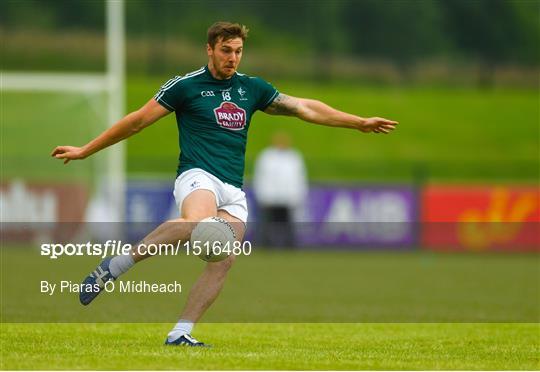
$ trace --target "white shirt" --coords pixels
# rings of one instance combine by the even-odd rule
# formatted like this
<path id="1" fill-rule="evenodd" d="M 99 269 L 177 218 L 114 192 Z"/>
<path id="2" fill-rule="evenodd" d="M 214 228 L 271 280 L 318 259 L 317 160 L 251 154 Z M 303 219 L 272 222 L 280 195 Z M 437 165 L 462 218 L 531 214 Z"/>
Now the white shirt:
<path id="1" fill-rule="evenodd" d="M 308 189 L 306 175 L 306 171 L 302 157 L 296 150 L 290 149 L 282 149 L 271 147 L 266 149 L 260 154 L 255 163 L 254 182 L 254 190 L 258 203 L 265 205 L 282 205 L 294 208 L 300 207 L 306 197 Z"/>

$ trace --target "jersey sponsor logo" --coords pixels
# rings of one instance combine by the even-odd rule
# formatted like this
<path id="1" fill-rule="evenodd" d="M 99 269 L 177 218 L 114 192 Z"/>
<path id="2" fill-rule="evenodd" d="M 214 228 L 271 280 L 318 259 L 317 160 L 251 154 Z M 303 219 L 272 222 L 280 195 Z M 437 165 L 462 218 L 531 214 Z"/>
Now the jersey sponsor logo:
<path id="1" fill-rule="evenodd" d="M 204 97 L 214 97 L 215 95 L 214 91 L 201 91 L 201 96 Z"/>
<path id="2" fill-rule="evenodd" d="M 222 102 L 220 106 L 214 110 L 215 117 L 218 124 L 222 127 L 231 130 L 241 130 L 245 127 L 246 123 L 246 111 L 235 104 L 231 102 Z"/>

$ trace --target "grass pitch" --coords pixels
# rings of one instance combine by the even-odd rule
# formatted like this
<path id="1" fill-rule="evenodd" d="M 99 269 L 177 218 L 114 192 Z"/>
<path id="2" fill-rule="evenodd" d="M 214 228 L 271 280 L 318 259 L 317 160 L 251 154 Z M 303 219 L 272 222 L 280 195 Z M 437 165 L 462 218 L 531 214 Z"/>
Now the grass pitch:
<path id="1" fill-rule="evenodd" d="M 500 370 L 539 369 L 540 342 L 538 272 L 538 255 L 469 254 L 443 255 L 426 252 L 333 252 L 262 252 L 239 259 L 231 271 L 223 292 L 194 331 L 195 338 L 213 345 L 210 350 L 163 346 L 164 338 L 176 319 L 189 288 L 202 268 L 203 262 L 192 257 L 155 257 L 125 274 L 128 279 L 166 282 L 176 278 L 186 284 L 186 291 L 174 296 L 144 296 L 113 293 L 100 295 L 88 308 L 79 304 L 75 294 L 48 296 L 39 293 L 39 280 L 71 279 L 77 282 L 100 260 L 94 257 L 52 261 L 32 249 L 3 248 L 1 252 L 2 280 L 1 369 L 107 370 L 188 369 L 249 370 L 296 369 L 319 370 L 391 369 Z M 22 267 L 26 274 L 19 275 Z"/>
<path id="2" fill-rule="evenodd" d="M 206 319 L 210 321 L 234 321 L 244 317 L 245 322 L 200 324 L 193 335 L 215 346 L 211 349 L 170 348 L 162 345 L 180 303 L 170 307 L 170 300 L 154 298 L 140 307 L 113 297 L 98 299 L 102 309 L 145 311 L 172 311 L 172 317 L 160 315 L 161 324 L 78 323 L 60 324 L 66 313 L 54 314 L 59 303 L 35 302 L 37 282 L 12 284 L 8 279 L 20 278 L 21 269 L 34 278 L 56 278 L 61 270 L 18 254 L 2 264 L 2 322 L 8 317 L 41 314 L 51 323 L 1 323 L 1 369 L 239 369 L 515 369 L 539 370 L 540 340 L 537 257 L 459 256 L 444 260 L 428 255 L 409 256 L 391 260 L 386 256 L 354 256 L 344 254 L 336 257 L 262 257 L 234 269 L 224 292 Z M 369 181 L 410 181 L 421 174 L 437 181 L 505 181 L 538 182 L 538 92 L 502 90 L 486 92 L 464 89 L 374 89 L 349 85 L 321 85 L 273 82 L 283 93 L 320 99 L 343 110 L 365 115 L 380 115 L 401 121 L 399 129 L 391 136 L 364 136 L 356 132 L 305 125 L 294 119 L 256 114 L 252 124 L 245 168 L 249 179 L 257 153 L 266 146 L 274 129 L 287 129 L 304 155 L 312 180 Z M 91 183 L 105 152 L 90 160 L 75 162 L 66 167 L 48 156 L 54 146 L 64 144 L 83 145 L 104 128 L 104 102 L 102 97 L 46 97 L 11 93 L 3 95 L 5 110 L 2 114 L 2 177 Z M 173 115 L 127 141 L 127 167 L 129 173 L 155 172 L 173 180 L 178 154 L 177 135 Z M 163 266 L 153 262 L 129 275 L 143 279 L 152 275 L 157 279 L 173 278 L 175 266 L 188 286 L 197 277 L 193 269 L 176 261 L 162 261 Z M 128 86 L 129 111 L 144 105 L 165 79 L 131 79 Z M 389 323 L 401 318 L 438 322 L 451 321 L 496 322 L 501 318 L 530 323 Z M 68 273 L 76 281 L 96 262 L 87 262 Z M 284 321 L 310 321 L 314 323 L 265 323 L 277 315 Z M 315 323 L 333 318 L 337 321 L 385 322 L 381 323 Z M 520 130 L 508 130 L 508 123 L 518 123 Z M 276 266 L 283 275 L 275 281 Z M 65 297 L 66 306 L 77 300 Z M 430 296 L 417 288 L 428 288 Z M 86 312 L 95 315 L 95 307 Z"/>
<path id="3" fill-rule="evenodd" d="M 229 273 L 224 290 L 202 320 L 211 323 L 480 323 L 531 323 L 540 321 L 539 282 L 540 262 L 536 254 L 509 255 L 501 254 L 438 254 L 424 251 L 408 252 L 307 252 L 303 251 L 268 252 L 261 249 L 248 256 L 240 256 Z M 97 257 L 64 257 L 54 260 L 40 254 L 39 249 L 4 247 L 1 251 L 1 306 L 3 323 L 174 323 L 191 287 L 204 267 L 203 261 L 191 256 L 157 257 L 141 262 L 118 281 L 146 281 L 150 283 L 168 283 L 179 281 L 183 287 L 181 293 L 129 293 L 117 291 L 101 294 L 89 307 L 80 306 L 77 292 L 57 290 L 54 295 L 41 292 L 41 280 L 56 284 L 63 280 L 78 284 L 101 260 Z M 21 277 L 21 268 L 25 268 L 25 275 Z"/>
<path id="4" fill-rule="evenodd" d="M 1 369 L 37 369 L 100 370 L 192 369 L 209 370 L 213 369 L 230 370 L 306 369 L 310 370 L 325 369 L 335 370 L 374 369 L 435 369 L 534 370 L 539 368 L 539 337 L 540 329 L 539 324 L 199 324 L 194 335 L 206 342 L 214 344 L 212 348 L 202 349 L 163 346 L 164 338 L 171 325 L 167 324 L 3 324 L 1 338 L 2 354 Z"/>
<path id="5" fill-rule="evenodd" d="M 246 158 L 246 179 L 251 178 L 256 157 L 264 147 L 268 146 L 273 132 L 279 129 L 291 134 L 294 144 L 305 158 L 310 179 L 319 181 L 334 180 L 353 182 L 410 182 L 424 177 L 434 181 L 505 181 L 534 182 L 538 181 L 539 118 L 539 93 L 534 90 L 500 90 L 486 91 L 471 89 L 397 87 L 393 88 L 368 87 L 352 83 L 321 84 L 293 81 L 272 81 L 278 90 L 288 95 L 319 99 L 341 110 L 364 116 L 381 116 L 400 121 L 398 129 L 389 136 L 367 135 L 354 131 L 307 124 L 295 118 L 256 113 L 251 121 Z M 175 172 L 178 154 L 178 139 L 174 114 L 128 140 L 128 172 Z M 128 83 L 128 110 L 135 110 L 147 101 L 163 81 L 156 79 L 132 79 Z M 519 123 L 520 130 L 508 130 L 509 123 Z"/>
<path id="6" fill-rule="evenodd" d="M 305 157 L 310 179 L 318 181 L 335 180 L 351 182 L 409 182 L 423 178 L 438 181 L 491 181 L 536 182 L 538 178 L 539 123 L 538 119 L 539 99 L 538 92 L 533 90 L 497 90 L 406 88 L 387 89 L 344 84 L 321 85 L 291 81 L 274 83 L 283 93 L 320 99 L 342 110 L 365 116 L 383 116 L 400 121 L 400 127 L 390 136 L 365 135 L 354 131 L 306 124 L 294 118 L 272 116 L 258 113 L 252 119 L 246 156 L 246 180 L 251 178 L 256 157 L 269 143 L 274 130 L 284 130 L 290 133 L 295 145 Z M 79 146 L 85 144 L 106 128 L 106 102 L 103 96 L 95 95 L 3 92 L 3 111 L 0 115 L 2 122 L 2 175 L 7 178 L 21 178 L 52 181 L 65 180 L 82 180 L 89 184 L 103 166 L 108 149 L 82 162 L 72 162 L 66 167 L 48 156 L 55 146 L 68 144 Z M 127 141 L 126 157 L 128 175 L 149 173 L 173 180 L 176 170 L 179 148 L 174 115 L 170 115 Z M 127 86 L 128 112 L 137 109 L 149 100 L 166 79 L 131 77 Z M 509 124 L 519 124 L 519 130 L 508 130 Z"/>

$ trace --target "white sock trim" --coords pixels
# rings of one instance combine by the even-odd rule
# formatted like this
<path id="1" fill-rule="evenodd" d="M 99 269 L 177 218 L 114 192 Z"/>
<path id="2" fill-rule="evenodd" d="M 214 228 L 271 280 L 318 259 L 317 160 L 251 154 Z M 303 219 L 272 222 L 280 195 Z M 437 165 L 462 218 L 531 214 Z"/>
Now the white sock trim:
<path id="1" fill-rule="evenodd" d="M 189 334 L 193 331 L 194 324 L 191 320 L 180 319 L 173 329 L 168 333 L 168 341 L 171 342 L 175 340 L 184 335 Z"/>
<path id="2" fill-rule="evenodd" d="M 121 275 L 129 270 L 135 263 L 132 254 L 128 254 L 126 255 L 122 255 L 113 257 L 109 264 L 109 269 L 111 274 L 116 278 L 117 278 Z"/>

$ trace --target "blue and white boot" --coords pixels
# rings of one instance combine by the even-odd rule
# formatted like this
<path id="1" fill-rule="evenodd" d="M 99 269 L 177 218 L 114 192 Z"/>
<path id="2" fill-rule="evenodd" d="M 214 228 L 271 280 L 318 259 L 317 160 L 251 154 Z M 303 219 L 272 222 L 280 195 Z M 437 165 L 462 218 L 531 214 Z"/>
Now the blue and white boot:
<path id="1" fill-rule="evenodd" d="M 87 276 L 82 283 L 81 290 L 79 294 L 79 298 L 82 305 L 87 305 L 91 302 L 102 292 L 104 288 L 106 283 L 110 281 L 114 281 L 116 278 L 110 273 L 109 266 L 112 257 L 108 257 L 103 260 L 97 267 L 94 271 Z"/>
<path id="2" fill-rule="evenodd" d="M 211 347 L 211 346 L 197 340 L 190 335 L 186 334 L 181 336 L 173 341 L 169 341 L 167 338 L 164 345 L 179 346 L 200 347 Z"/>

